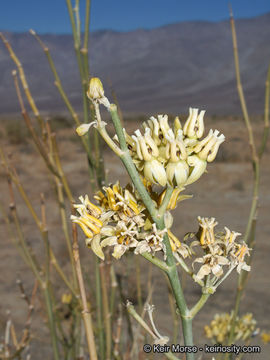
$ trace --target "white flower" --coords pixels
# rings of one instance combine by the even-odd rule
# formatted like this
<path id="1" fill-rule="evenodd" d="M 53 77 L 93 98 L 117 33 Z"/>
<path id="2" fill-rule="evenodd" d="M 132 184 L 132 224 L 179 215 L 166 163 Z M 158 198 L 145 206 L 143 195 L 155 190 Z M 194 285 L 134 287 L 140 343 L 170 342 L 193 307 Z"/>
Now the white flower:
<path id="1" fill-rule="evenodd" d="M 155 142 L 158 146 L 162 144 L 161 143 L 165 144 L 166 143 L 166 139 L 165 137 L 170 127 L 168 123 L 168 115 L 159 115 L 158 114 L 157 119 L 153 116 L 152 115 L 148 121 L 148 125 L 149 126 L 152 132 L 152 136 Z M 145 124 L 144 125 L 145 128 L 147 125 Z"/>
<path id="2" fill-rule="evenodd" d="M 213 217 L 209 219 L 210 218 L 203 218 L 199 216 L 198 217 L 198 221 L 201 228 L 200 241 L 200 242 L 202 246 L 212 244 L 216 243 L 215 242 L 215 240 L 214 227 L 218 224 Z"/>
<path id="3" fill-rule="evenodd" d="M 233 259 L 232 261 L 236 263 L 237 265 L 237 272 L 239 273 L 242 271 L 240 270 L 250 271 L 250 266 L 245 263 L 244 259 L 246 255 L 250 256 L 250 252 L 249 251 L 251 250 L 244 241 L 241 246 L 239 243 L 238 245 L 238 250 L 234 253 L 231 254 Z"/>
<path id="4" fill-rule="evenodd" d="M 187 161 L 181 160 L 177 162 L 169 162 L 167 165 L 166 170 L 166 174 L 168 181 L 171 186 L 175 186 L 180 187 L 180 188 L 186 184 L 189 176 L 189 167 L 186 162 Z"/>
<path id="5" fill-rule="evenodd" d="M 137 154 L 140 160 L 149 161 L 154 157 L 158 157 L 159 153 L 158 148 L 151 136 L 150 133 L 150 129 L 146 127 L 145 131 L 145 135 L 143 137 L 142 135 L 140 131 L 141 130 L 136 130 L 134 135 L 132 137 L 136 144 L 136 146 Z"/>
<path id="6" fill-rule="evenodd" d="M 144 137 L 139 130 L 136 130 L 135 133 L 132 137 L 136 144 L 136 149 L 139 160 L 144 160 L 143 169 L 144 175 L 146 179 L 153 183 L 161 184 L 161 186 L 165 186 L 167 182 L 166 172 L 161 162 L 156 159 L 159 155 L 159 151 L 157 146 L 152 138 L 150 134 L 150 128 L 145 127 L 145 133 Z"/>
<path id="7" fill-rule="evenodd" d="M 114 246 L 114 250 L 112 255 L 117 259 L 121 258 L 122 255 L 128 250 L 137 246 L 138 242 L 136 239 L 136 236 L 138 233 L 137 227 L 135 222 L 131 222 L 129 226 L 127 227 L 124 221 L 119 221 L 115 228 L 111 227 L 107 229 L 107 234 L 112 236 L 110 236 L 101 241 L 101 248 L 108 246 Z"/>
<path id="8" fill-rule="evenodd" d="M 165 245 L 163 242 L 163 237 L 164 235 L 167 231 L 167 229 L 159 230 L 156 228 L 156 224 L 154 222 L 152 225 L 152 230 L 148 233 L 143 233 L 139 234 L 139 237 L 145 239 L 140 241 L 139 241 L 134 252 L 136 254 L 141 254 L 145 252 L 149 252 L 154 253 L 157 251 L 163 250 L 164 254 L 166 254 L 166 250 Z"/>
<path id="9" fill-rule="evenodd" d="M 196 155 L 191 155 L 193 156 L 189 156 L 187 160 L 188 165 L 192 168 L 191 172 L 185 184 L 186 185 L 187 185 L 191 184 L 199 179 L 205 171 L 207 166 L 207 162 L 203 160 L 202 160 Z"/>
<path id="10" fill-rule="evenodd" d="M 189 116 L 184 125 L 183 130 L 184 135 L 188 136 L 190 138 L 201 138 L 204 132 L 204 124 L 203 119 L 205 112 L 204 110 L 200 112 L 199 116 L 198 113 L 198 109 L 194 108 L 189 108 Z"/>
<path id="11" fill-rule="evenodd" d="M 187 154 L 185 145 L 183 141 L 183 134 L 182 130 L 178 129 L 177 133 L 176 138 L 172 130 L 170 129 L 165 136 L 168 141 L 166 147 L 166 158 L 171 162 L 177 162 L 180 160 L 184 160 L 187 158 Z"/>
<path id="12" fill-rule="evenodd" d="M 198 143 L 194 149 L 194 152 L 197 153 L 200 158 L 201 159 L 210 162 L 212 162 L 215 158 L 217 154 L 219 147 L 225 140 L 225 136 L 222 134 L 218 136 L 219 132 L 218 130 L 213 131 L 211 128 L 207 137 Z"/>
<path id="13" fill-rule="evenodd" d="M 212 252 L 208 254 L 198 258 L 194 260 L 193 264 L 197 262 L 197 263 L 201 263 L 203 264 L 196 275 L 196 279 L 202 280 L 203 278 L 211 273 L 218 278 L 222 276 L 223 274 L 223 270 L 222 266 L 225 265 L 229 265 L 229 260 L 225 257 L 220 255 L 219 256 L 217 252 L 219 249 L 215 247 L 213 249 L 212 247 Z"/>

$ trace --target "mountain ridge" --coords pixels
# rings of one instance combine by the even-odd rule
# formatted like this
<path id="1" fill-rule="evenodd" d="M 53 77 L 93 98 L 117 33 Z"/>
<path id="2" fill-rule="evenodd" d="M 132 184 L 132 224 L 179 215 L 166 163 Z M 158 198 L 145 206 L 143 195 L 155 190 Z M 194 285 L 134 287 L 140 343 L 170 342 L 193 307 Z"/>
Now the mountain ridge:
<path id="1" fill-rule="evenodd" d="M 230 25 L 228 19 L 218 22 L 201 21 L 183 22 L 165 25 L 154 29 L 142 29 L 126 32 L 120 32 L 108 30 L 93 32 L 90 41 L 90 69 L 93 75 L 101 78 L 105 85 L 108 97 L 110 97 L 109 83 L 111 83 L 124 113 L 156 113 L 160 112 L 177 113 L 186 112 L 189 106 L 204 108 L 211 114 L 229 114 L 241 112 L 236 87 Z M 264 105 L 264 91 L 266 75 L 270 56 L 270 13 L 258 17 L 237 20 L 236 25 L 242 81 L 250 113 L 262 113 Z M 42 50 L 31 34 L 6 32 L 6 35 L 15 52 L 23 64 L 30 88 L 40 109 L 52 112 L 62 111 L 65 107 L 54 85 L 54 79 Z M 64 87 L 76 109 L 81 108 L 79 75 L 71 35 L 47 34 L 40 36 L 50 50 Z M 2 113 L 15 112 L 19 108 L 10 71 L 15 68 L 3 44 L 0 44 L 0 72 L 2 76 L 0 83 L 0 109 Z"/>

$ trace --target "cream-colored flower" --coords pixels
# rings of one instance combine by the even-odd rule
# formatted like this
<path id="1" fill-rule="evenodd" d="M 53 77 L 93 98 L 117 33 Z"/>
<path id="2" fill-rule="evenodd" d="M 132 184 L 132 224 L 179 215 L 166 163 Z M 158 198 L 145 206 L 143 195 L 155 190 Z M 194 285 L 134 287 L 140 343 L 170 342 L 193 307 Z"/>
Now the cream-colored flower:
<path id="1" fill-rule="evenodd" d="M 152 159 L 152 160 L 145 163 L 144 166 L 144 174 L 145 178 L 151 182 L 151 183 L 158 184 L 164 187 L 167 183 L 167 179 L 166 172 L 163 165 L 157 160 L 156 159 Z"/>
<path id="2" fill-rule="evenodd" d="M 214 227 L 218 224 L 213 217 L 211 218 L 205 218 L 198 216 L 198 220 L 200 227 L 200 242 L 202 246 L 203 246 L 216 243 L 215 242 L 215 240 Z"/>
<path id="3" fill-rule="evenodd" d="M 173 132 L 170 128 L 169 130 L 165 136 L 167 140 L 166 151 L 166 158 L 171 162 L 177 162 L 180 160 L 184 160 L 187 158 L 187 154 L 185 145 L 183 141 L 183 134 L 182 130 L 179 129 L 176 136 L 175 136 Z"/>
<path id="4" fill-rule="evenodd" d="M 231 253 L 233 260 L 237 265 L 237 272 L 239 273 L 242 271 L 240 270 L 250 271 L 250 266 L 246 264 L 245 260 L 244 260 L 246 255 L 249 256 L 250 256 L 250 252 L 249 251 L 251 250 L 244 241 L 241 245 L 239 244 L 237 244 L 237 248 L 238 248 L 235 253 Z"/>
<path id="5" fill-rule="evenodd" d="M 150 134 L 150 129 L 146 127 L 144 137 L 139 130 L 136 130 L 134 135 L 132 137 L 136 144 L 137 155 L 139 159 L 144 161 L 143 170 L 144 175 L 146 179 L 153 183 L 160 184 L 161 186 L 165 186 L 167 182 L 166 172 L 162 163 L 157 160 L 158 154 L 159 156 L 159 151 L 157 146 L 152 138 Z"/>
<path id="6" fill-rule="evenodd" d="M 163 250 L 165 256 L 166 254 L 166 250 L 165 245 L 163 242 L 163 238 L 164 234 L 168 231 L 166 230 L 168 229 L 158 230 L 155 223 L 152 224 L 152 228 L 150 231 L 141 233 L 138 236 L 138 238 L 143 238 L 144 240 L 139 241 L 134 252 L 136 254 L 141 254 L 145 252 L 149 252 L 154 253 L 157 251 L 159 251 Z"/>
<path id="7" fill-rule="evenodd" d="M 221 268 L 225 265 L 229 265 L 230 263 L 228 259 L 224 256 L 221 255 L 220 247 L 218 245 L 214 245 L 214 246 L 209 245 L 208 247 L 209 251 L 209 253 L 208 253 L 202 257 L 197 257 L 193 262 L 193 266 L 195 263 L 199 263 L 203 264 L 196 275 L 196 278 L 200 280 L 204 278 L 206 276 L 212 273 L 216 278 L 220 278 L 223 274 L 223 268 Z"/>
<path id="8" fill-rule="evenodd" d="M 225 237 L 224 239 L 225 243 L 229 243 L 234 244 L 237 237 L 241 235 L 241 233 L 233 231 L 232 231 L 226 227 L 224 227 L 225 231 L 226 232 Z"/>
<path id="9" fill-rule="evenodd" d="M 104 209 L 115 211 L 113 216 L 116 221 L 121 220 L 125 220 L 127 223 L 131 220 L 142 226 L 143 218 L 142 211 L 146 208 L 141 201 L 137 201 L 134 194 L 133 194 L 126 188 L 123 189 L 118 182 L 115 184 L 107 187 L 103 187 L 104 193 L 99 191 L 94 197 Z"/>
<path id="10" fill-rule="evenodd" d="M 185 160 L 180 160 L 177 162 L 169 162 L 167 165 L 166 170 L 166 174 L 168 181 L 168 182 L 171 186 L 176 187 L 182 188 L 187 182 L 189 175 L 189 167 Z"/>
<path id="11" fill-rule="evenodd" d="M 201 111 L 199 115 L 198 114 L 199 109 L 193 108 L 189 108 L 189 116 L 184 125 L 183 130 L 184 135 L 188 136 L 190 138 L 197 139 L 202 137 L 204 132 L 204 124 L 203 119 L 205 112 L 204 110 Z"/>
<path id="12" fill-rule="evenodd" d="M 186 185 L 192 184 L 193 183 L 199 179 L 203 174 L 205 171 L 207 166 L 207 162 L 201 159 L 196 155 L 191 155 L 193 156 L 189 156 L 187 160 L 188 165 L 191 167 L 191 172 L 185 184 Z"/>
<path id="13" fill-rule="evenodd" d="M 211 128 L 207 137 L 198 143 L 194 149 L 194 153 L 198 153 L 199 158 L 203 160 L 208 162 L 212 162 L 215 158 L 217 154 L 220 145 L 225 141 L 225 137 L 223 134 L 219 135 L 218 136 L 219 132 L 218 130 L 213 131 Z"/>
<path id="14" fill-rule="evenodd" d="M 166 144 L 166 135 L 169 131 L 170 127 L 168 123 L 168 116 L 166 115 L 158 115 L 156 119 L 153 115 L 152 115 L 148 121 L 148 125 L 151 130 L 153 139 L 154 139 L 155 143 L 159 146 L 162 144 Z M 143 124 L 144 128 L 148 127 L 147 126 L 146 123 Z"/>
<path id="15" fill-rule="evenodd" d="M 110 236 L 106 237 L 105 239 L 101 241 L 101 248 L 108 246 L 114 246 L 114 250 L 112 255 L 117 259 L 121 258 L 124 253 L 131 248 L 135 248 L 137 246 L 138 242 L 136 238 L 138 231 L 136 223 L 132 222 L 127 226 L 124 221 L 119 221 L 115 228 L 111 227 Z M 109 234 L 109 232 L 106 233 Z"/>
<path id="16" fill-rule="evenodd" d="M 177 261 L 179 261 L 179 255 L 177 254 L 180 254 L 184 259 L 191 256 L 192 252 L 190 247 L 186 244 L 185 243 L 181 243 L 177 237 L 168 229 L 168 234 L 170 242 L 171 247 L 173 254 Z"/>
<path id="17" fill-rule="evenodd" d="M 187 158 L 187 154 L 185 146 L 183 142 L 182 130 L 178 130 L 176 138 L 171 128 L 166 135 L 166 139 L 168 140 L 166 147 L 166 157 L 169 161 L 166 167 L 166 173 L 169 184 L 172 186 L 182 187 L 186 182 L 189 175 L 189 167 L 185 160 Z"/>
<path id="18" fill-rule="evenodd" d="M 90 202 L 87 194 L 85 197 L 81 196 L 80 198 L 81 204 L 75 204 L 74 206 L 79 214 L 79 216 L 70 215 L 70 218 L 72 221 L 80 226 L 86 236 L 86 245 L 91 246 L 96 255 L 103 259 L 104 259 L 104 255 L 99 244 L 100 239 L 100 235 L 102 231 L 103 226 L 107 224 L 108 220 L 112 217 L 113 211 L 103 212 L 103 209 L 97 206 Z"/>

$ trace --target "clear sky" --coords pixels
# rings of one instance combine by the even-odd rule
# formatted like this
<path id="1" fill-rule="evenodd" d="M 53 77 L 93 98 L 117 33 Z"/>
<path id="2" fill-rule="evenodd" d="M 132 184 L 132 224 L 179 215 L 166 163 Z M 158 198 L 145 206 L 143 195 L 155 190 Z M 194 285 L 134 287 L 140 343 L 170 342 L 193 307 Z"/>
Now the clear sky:
<path id="1" fill-rule="evenodd" d="M 218 21 L 228 18 L 228 0 L 128 0 L 92 0 L 91 30 L 110 29 L 125 31 L 140 28 L 154 28 L 163 25 L 176 22 L 194 20 L 203 20 Z M 70 32 L 70 25 L 65 0 L 0 0 L 0 29 L 19 32 L 28 31 L 31 27 L 40 33 L 66 33 Z M 243 18 L 255 16 L 270 12 L 270 0 L 231 0 L 232 7 L 236 18 Z M 82 14 L 86 0 L 80 0 Z"/>

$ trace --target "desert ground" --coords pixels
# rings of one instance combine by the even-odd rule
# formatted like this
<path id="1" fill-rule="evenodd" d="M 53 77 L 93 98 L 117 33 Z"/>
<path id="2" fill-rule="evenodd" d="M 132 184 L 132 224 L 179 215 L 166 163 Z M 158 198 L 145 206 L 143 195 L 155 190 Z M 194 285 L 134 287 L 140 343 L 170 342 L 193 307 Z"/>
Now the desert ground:
<path id="1" fill-rule="evenodd" d="M 216 217 L 220 229 L 226 226 L 233 230 L 244 233 L 251 203 L 253 176 L 250 159 L 250 150 L 246 131 L 242 117 L 205 118 L 206 127 L 220 130 L 226 137 L 226 142 L 222 145 L 217 159 L 208 166 L 207 171 L 198 182 L 187 187 L 185 194 L 193 194 L 193 198 L 180 203 L 174 213 L 174 232 L 181 239 L 187 231 L 197 231 L 197 216 Z M 18 125 L 18 120 L 6 118 L 0 122 L 1 138 L 0 140 L 6 154 L 11 154 L 13 163 L 35 209 L 40 213 L 40 192 L 45 195 L 50 241 L 65 271 L 68 271 L 68 257 L 60 223 L 60 218 L 46 168 L 21 124 L 18 131 L 10 130 L 12 121 Z M 269 312 L 270 314 L 270 284 L 269 280 L 270 266 L 270 223 L 269 219 L 270 203 L 269 181 L 270 177 L 269 145 L 261 164 L 258 221 L 256 235 L 256 246 L 250 276 L 241 307 L 241 314 L 252 312 L 261 330 L 270 331 Z M 19 329 L 23 326 L 26 315 L 26 308 L 16 284 L 18 273 L 29 294 L 34 282 L 32 273 L 23 262 L 9 236 L 3 217 L 0 217 L 0 228 L 1 249 L 0 256 L 0 332 L 2 338 L 9 311 L 15 324 Z M 83 194 L 91 194 L 88 176 L 86 156 L 73 128 L 59 127 L 56 132 L 63 168 L 76 198 Z M 217 290 L 194 320 L 194 336 L 196 346 L 210 342 L 204 336 L 203 326 L 211 321 L 215 313 L 230 312 L 233 307 L 236 290 L 236 274 L 232 274 Z M 154 314 L 158 328 L 162 334 L 172 336 L 172 319 L 168 304 L 166 279 L 154 268 L 153 275 L 154 288 L 152 302 L 157 308 Z M 52 359 L 49 336 L 41 303 L 38 296 L 36 301 L 32 327 L 31 359 Z M 18 211 L 25 236 L 41 260 L 44 250 L 39 234 L 28 211 L 19 194 L 15 191 Z M 115 261 L 116 271 L 123 276 L 126 298 L 135 297 L 133 290 L 135 284 L 133 258 L 129 256 L 129 260 Z M 105 147 L 104 153 L 109 183 L 119 180 L 124 186 L 128 180 L 121 162 Z M 89 273 L 89 292 L 94 291 L 91 285 L 91 273 L 93 269 L 93 257 L 90 250 L 85 248 L 82 235 L 80 234 L 81 245 L 80 250 L 83 260 L 84 270 Z M 193 304 L 200 297 L 200 287 L 185 277 L 183 281 L 188 304 Z M 5 172 L 0 170 L 0 202 L 8 212 L 10 202 Z M 270 345 L 263 345 L 259 337 L 255 337 L 251 343 L 262 346 L 262 354 L 242 357 L 246 360 L 269 360 Z M 140 258 L 144 297 L 148 293 L 146 276 L 149 266 L 145 259 Z M 263 127 L 262 117 L 257 117 L 253 120 L 256 142 L 259 143 Z M 125 126 L 129 133 L 140 127 L 140 121 L 131 120 L 126 122 Z M 60 298 L 65 289 L 58 286 L 57 294 Z M 57 284 L 60 280 L 56 277 L 52 280 Z M 211 359 L 204 355 L 201 359 Z M 164 359 L 163 354 L 156 358 Z"/>

